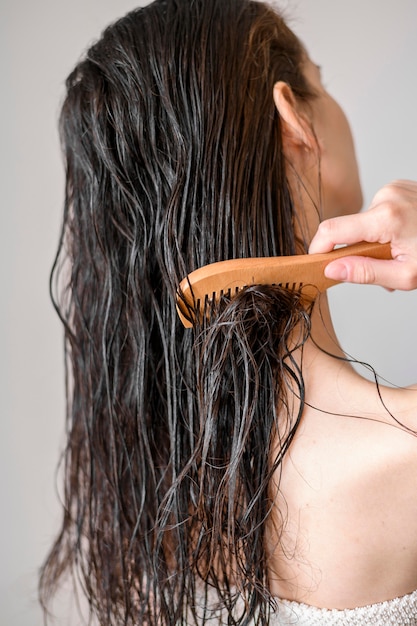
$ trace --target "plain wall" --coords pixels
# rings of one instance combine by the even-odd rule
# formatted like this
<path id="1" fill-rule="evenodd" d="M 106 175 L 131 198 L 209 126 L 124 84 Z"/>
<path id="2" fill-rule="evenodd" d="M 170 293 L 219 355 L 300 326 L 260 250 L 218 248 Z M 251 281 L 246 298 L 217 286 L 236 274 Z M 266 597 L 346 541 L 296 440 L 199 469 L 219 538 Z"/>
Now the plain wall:
<path id="1" fill-rule="evenodd" d="M 64 384 L 61 328 L 48 298 L 48 276 L 58 239 L 63 197 L 63 176 L 56 126 L 64 79 L 81 54 L 107 23 L 139 4 L 133 0 L 36 0 L 2 0 L 0 7 L 0 31 L 2 92 L 1 137 L 1 244 L 0 248 L 1 296 L 1 419 L 0 442 L 1 484 L 0 626 L 41 626 L 42 616 L 36 600 L 37 572 L 56 531 L 61 516 L 53 477 L 64 439 Z M 395 178 L 417 178 L 417 143 L 415 66 L 417 59 L 417 3 L 413 0 L 350 0 L 344 3 L 333 0 L 289 0 L 284 3 L 292 26 L 304 41 L 314 61 L 321 65 L 326 87 L 343 104 L 353 127 L 367 205 L 379 187 Z M 336 326 L 343 346 L 351 354 L 370 363 L 391 382 L 404 385 L 417 381 L 415 316 L 417 308 L 417 294 L 389 293 L 374 287 L 339 286 L 330 292 Z M 60 619 L 59 624 L 70 623 L 70 617 Z"/>

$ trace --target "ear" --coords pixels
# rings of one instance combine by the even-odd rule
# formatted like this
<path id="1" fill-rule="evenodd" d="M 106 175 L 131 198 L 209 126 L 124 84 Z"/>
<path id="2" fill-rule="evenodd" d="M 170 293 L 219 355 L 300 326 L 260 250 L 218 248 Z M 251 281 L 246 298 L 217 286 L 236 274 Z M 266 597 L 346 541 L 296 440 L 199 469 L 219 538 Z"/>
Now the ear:
<path id="1" fill-rule="evenodd" d="M 295 150 L 308 151 L 314 151 L 317 145 L 311 123 L 306 112 L 302 110 L 294 95 L 290 86 L 283 81 L 279 81 L 274 85 L 273 94 L 275 105 L 281 118 L 282 128 L 282 135 L 284 152 L 290 151 L 292 154 Z"/>

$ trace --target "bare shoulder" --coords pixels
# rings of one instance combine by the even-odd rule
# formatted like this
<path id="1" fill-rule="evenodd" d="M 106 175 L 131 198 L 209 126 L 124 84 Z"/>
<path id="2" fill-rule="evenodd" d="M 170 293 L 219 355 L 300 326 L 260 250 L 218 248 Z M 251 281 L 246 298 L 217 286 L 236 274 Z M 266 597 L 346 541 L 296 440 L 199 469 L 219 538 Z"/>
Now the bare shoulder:
<path id="1" fill-rule="evenodd" d="M 282 540 L 287 543 L 283 551 L 291 557 L 286 561 L 280 554 L 281 577 L 293 580 L 290 585 L 280 584 L 276 593 L 319 606 L 349 608 L 350 602 L 357 606 L 382 601 L 417 589 L 417 389 L 397 390 L 382 388 L 375 394 L 379 402 L 374 402 L 375 388 L 364 384 L 356 387 L 358 402 L 363 408 L 362 413 L 355 413 L 356 402 L 351 400 L 350 405 L 354 410 L 349 413 L 343 409 L 330 414 L 307 408 L 301 426 L 283 466 L 280 501 L 285 503 L 287 519 Z"/>
<path id="2" fill-rule="evenodd" d="M 384 406 L 385 412 L 385 416 L 389 415 L 388 422 L 393 422 L 400 426 L 404 427 L 408 431 L 417 433 L 417 384 L 402 388 L 398 388 L 380 387 L 381 400 Z"/>

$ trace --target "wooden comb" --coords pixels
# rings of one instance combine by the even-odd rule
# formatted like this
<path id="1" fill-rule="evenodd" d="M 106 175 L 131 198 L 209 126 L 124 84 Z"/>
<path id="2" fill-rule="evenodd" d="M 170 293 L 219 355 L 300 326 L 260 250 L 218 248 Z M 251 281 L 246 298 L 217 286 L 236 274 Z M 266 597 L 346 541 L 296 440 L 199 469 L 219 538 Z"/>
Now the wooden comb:
<path id="1" fill-rule="evenodd" d="M 336 249 L 328 253 L 274 257 L 239 258 L 212 263 L 193 271 L 182 280 L 177 291 L 177 311 L 184 326 L 188 328 L 193 326 L 196 315 L 201 315 L 207 306 L 217 301 L 224 295 L 231 297 L 247 286 L 258 284 L 277 285 L 294 291 L 302 289 L 303 298 L 313 301 L 317 295 L 338 282 L 325 277 L 324 270 L 327 264 L 336 259 L 348 256 L 364 256 L 379 259 L 392 259 L 390 243 L 384 244 L 363 242 Z"/>

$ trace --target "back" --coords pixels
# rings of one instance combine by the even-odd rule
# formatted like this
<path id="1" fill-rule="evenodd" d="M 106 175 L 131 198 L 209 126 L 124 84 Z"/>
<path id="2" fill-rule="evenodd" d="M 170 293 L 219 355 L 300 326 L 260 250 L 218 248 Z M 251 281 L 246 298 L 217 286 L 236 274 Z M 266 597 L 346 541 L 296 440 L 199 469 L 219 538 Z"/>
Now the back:
<path id="1" fill-rule="evenodd" d="M 347 365 L 318 352 L 306 374 L 306 393 L 307 403 L 299 429 L 284 462 L 277 505 L 285 521 L 282 546 L 274 551 L 272 562 L 277 577 L 272 583 L 272 594 L 321 607 L 344 609 L 363 606 L 397 597 L 417 589 L 417 438 L 398 425 L 383 406 L 375 385 L 361 378 Z M 411 429 L 415 423 L 415 390 L 399 390 L 381 388 L 382 399 L 394 417 Z"/>

